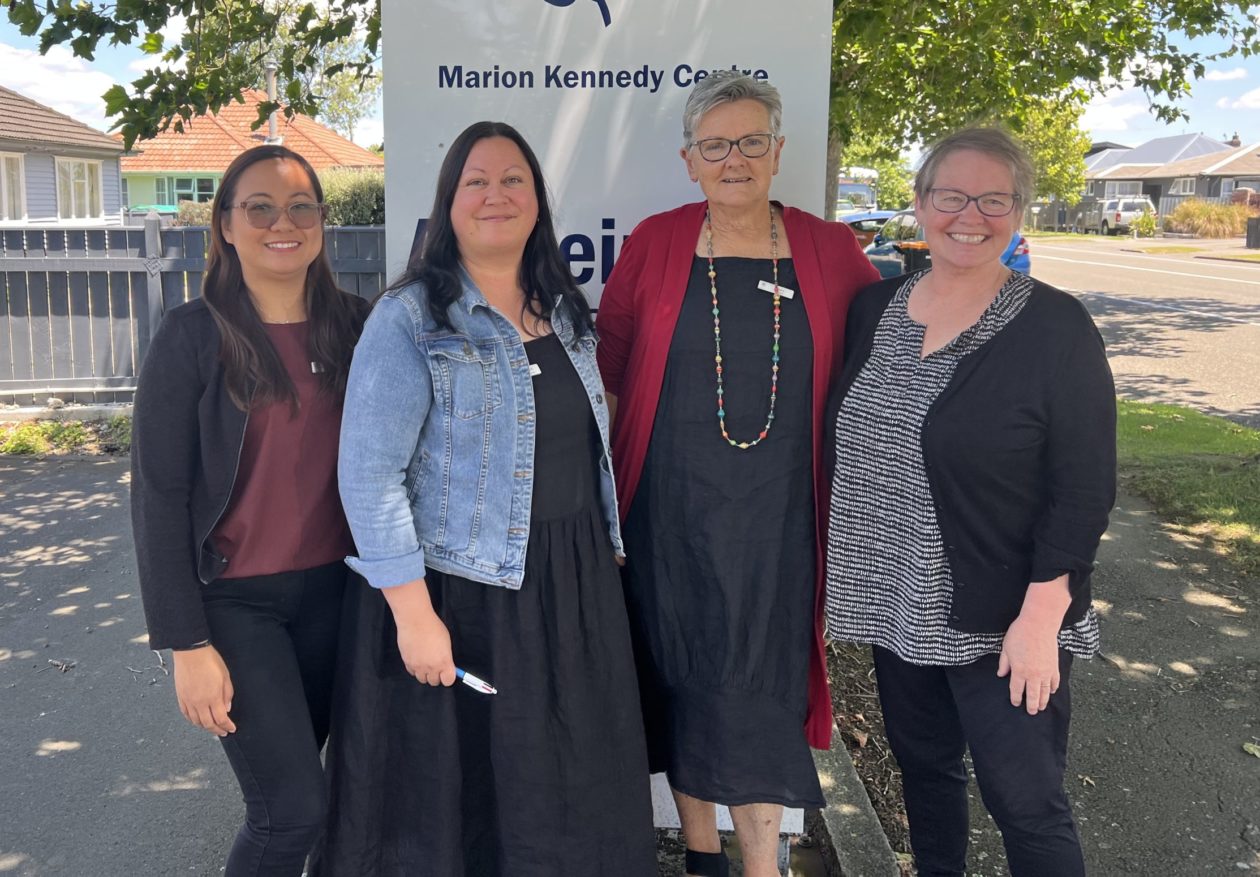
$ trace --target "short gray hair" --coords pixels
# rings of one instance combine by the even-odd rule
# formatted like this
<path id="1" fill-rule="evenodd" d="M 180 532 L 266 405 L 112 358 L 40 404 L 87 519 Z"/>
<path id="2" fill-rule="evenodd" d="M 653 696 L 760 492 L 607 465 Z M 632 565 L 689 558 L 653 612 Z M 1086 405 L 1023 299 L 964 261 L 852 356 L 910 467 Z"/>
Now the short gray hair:
<path id="1" fill-rule="evenodd" d="M 780 131 L 782 114 L 782 101 L 778 90 L 767 82 L 735 70 L 718 70 L 698 81 L 688 97 L 683 114 L 683 132 L 684 148 L 692 145 L 695 130 L 704 115 L 721 104 L 746 99 L 756 100 L 765 107 L 769 115 L 770 133 L 777 137 Z"/>
<path id="2" fill-rule="evenodd" d="M 931 146 L 915 177 L 914 194 L 922 201 L 933 186 L 940 166 L 949 155 L 961 151 L 972 151 L 979 152 L 1007 165 L 1012 176 L 1014 193 L 1019 196 L 1021 207 L 1026 207 L 1033 200 L 1035 171 L 1027 152 L 1017 140 L 1003 129 L 994 127 L 969 127 L 950 134 Z"/>

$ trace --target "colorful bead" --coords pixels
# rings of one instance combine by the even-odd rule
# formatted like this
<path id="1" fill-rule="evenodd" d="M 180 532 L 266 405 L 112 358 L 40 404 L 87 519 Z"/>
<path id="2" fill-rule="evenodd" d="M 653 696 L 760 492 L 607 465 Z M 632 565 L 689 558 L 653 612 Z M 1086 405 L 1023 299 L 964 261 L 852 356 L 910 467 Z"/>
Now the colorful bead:
<path id="1" fill-rule="evenodd" d="M 708 264 L 714 322 L 715 360 L 715 371 L 717 387 L 718 407 L 717 415 L 722 436 L 730 446 L 742 449 L 748 449 L 758 444 L 767 437 L 775 416 L 779 367 L 779 343 L 781 335 L 781 300 L 778 282 L 778 236 L 773 207 L 770 207 L 771 245 L 774 289 L 773 294 L 773 321 L 772 376 L 768 414 L 765 425 L 755 440 L 738 442 L 730 437 L 725 426 L 724 385 L 721 350 L 720 316 L 713 251 L 713 239 L 710 213 L 706 211 L 706 237 Z"/>

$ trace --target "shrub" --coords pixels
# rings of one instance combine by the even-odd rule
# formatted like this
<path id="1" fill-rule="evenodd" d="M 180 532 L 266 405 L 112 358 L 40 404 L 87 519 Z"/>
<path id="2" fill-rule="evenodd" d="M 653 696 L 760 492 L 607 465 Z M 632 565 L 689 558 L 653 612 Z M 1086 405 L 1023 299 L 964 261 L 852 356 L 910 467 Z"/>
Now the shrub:
<path id="1" fill-rule="evenodd" d="M 1193 234 L 1205 238 L 1222 238 L 1245 234 L 1247 218 L 1252 214 L 1245 205 L 1230 205 L 1204 201 L 1197 199 L 1188 199 L 1177 206 L 1166 218 L 1165 226 L 1170 231 Z"/>
<path id="2" fill-rule="evenodd" d="M 1158 226 L 1158 222 L 1156 216 L 1149 210 L 1144 210 L 1142 214 L 1134 219 L 1131 224 L 1131 228 L 1137 237 L 1154 237 Z"/>
<path id="3" fill-rule="evenodd" d="M 50 421 L 39 424 L 46 438 L 54 448 L 65 451 L 72 451 L 80 448 L 91 439 L 91 435 L 81 421 Z"/>
<path id="4" fill-rule="evenodd" d="M 121 453 L 129 452 L 131 443 L 131 434 L 132 422 L 130 417 L 125 415 L 118 415 L 99 425 L 99 434 L 102 450 Z"/>
<path id="5" fill-rule="evenodd" d="M 384 174 L 381 170 L 341 168 L 322 172 L 320 178 L 328 208 L 328 224 L 335 226 L 360 225 L 381 225 L 385 224 Z"/>
<path id="6" fill-rule="evenodd" d="M 179 203 L 177 223 L 182 226 L 210 226 L 212 204 L 208 202 L 200 203 L 186 200 Z"/>
<path id="7" fill-rule="evenodd" d="M 9 430 L 0 443 L 0 453 L 6 454 L 37 455 L 48 454 L 52 449 L 41 423 L 35 422 L 27 422 L 16 425 Z"/>

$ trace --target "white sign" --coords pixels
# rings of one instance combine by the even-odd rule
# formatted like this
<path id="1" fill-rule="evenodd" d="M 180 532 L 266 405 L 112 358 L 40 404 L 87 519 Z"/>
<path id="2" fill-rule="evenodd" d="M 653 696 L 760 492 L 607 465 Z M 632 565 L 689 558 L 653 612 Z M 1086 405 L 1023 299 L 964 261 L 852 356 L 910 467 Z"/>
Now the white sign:
<path id="1" fill-rule="evenodd" d="M 387 262 L 392 280 L 404 267 L 418 220 L 431 210 L 437 174 L 449 144 L 467 125 L 480 120 L 504 121 L 518 128 L 540 158 L 551 193 L 559 238 L 575 275 L 595 303 L 625 236 L 647 215 L 703 198 L 677 154 L 682 144 L 682 109 L 692 85 L 711 70 L 737 68 L 772 82 L 782 93 L 785 150 L 771 196 L 821 216 L 824 198 L 832 20 L 831 0 L 398 0 L 383 0 L 387 230 Z"/>

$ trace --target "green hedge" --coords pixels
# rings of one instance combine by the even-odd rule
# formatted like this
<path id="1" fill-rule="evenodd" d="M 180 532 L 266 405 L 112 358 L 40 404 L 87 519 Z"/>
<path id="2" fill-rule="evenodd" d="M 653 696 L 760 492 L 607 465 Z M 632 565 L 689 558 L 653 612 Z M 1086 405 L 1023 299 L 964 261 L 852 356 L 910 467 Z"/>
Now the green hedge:
<path id="1" fill-rule="evenodd" d="M 385 221 L 384 174 L 381 170 L 335 169 L 321 172 L 320 177 L 328 207 L 328 224 L 335 226 L 354 226 L 383 225 Z"/>

